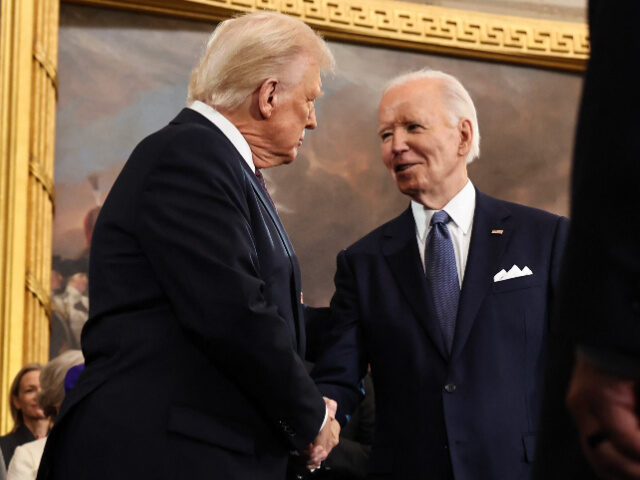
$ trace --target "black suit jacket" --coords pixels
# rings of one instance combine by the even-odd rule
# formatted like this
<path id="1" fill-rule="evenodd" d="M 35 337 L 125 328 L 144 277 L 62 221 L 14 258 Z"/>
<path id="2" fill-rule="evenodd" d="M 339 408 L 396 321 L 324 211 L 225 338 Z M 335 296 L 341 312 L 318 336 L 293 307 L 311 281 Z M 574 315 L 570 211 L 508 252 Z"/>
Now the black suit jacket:
<path id="1" fill-rule="evenodd" d="M 452 352 L 446 350 L 419 255 L 411 209 L 363 238 L 339 254 L 335 294 L 332 301 L 333 344 L 316 363 L 313 375 L 325 395 L 338 401 L 340 419 L 358 403 L 359 393 L 355 386 L 370 362 L 375 387 L 376 428 L 369 470 L 381 478 L 438 480 L 454 478 L 458 480 L 524 479 L 529 476 L 539 422 L 543 375 L 549 332 L 549 313 L 569 224 L 566 219 L 535 209 L 502 201 L 477 192 L 470 247 L 461 293 Z M 509 270 L 515 263 L 520 268 L 529 267 L 534 274 L 496 283 L 492 277 L 502 269 Z"/>
<path id="2" fill-rule="evenodd" d="M 32 432 L 23 424 L 16 431 L 0 437 L 0 451 L 2 452 L 2 456 L 4 460 L 5 468 L 8 468 L 10 462 L 17 447 L 24 444 L 35 440 L 36 439 Z"/>
<path id="3" fill-rule="evenodd" d="M 572 370 L 575 344 L 598 350 L 604 358 L 612 354 L 626 357 L 630 363 L 640 364 L 640 197 L 637 192 L 640 175 L 640 143 L 637 136 L 640 131 L 640 93 L 636 71 L 640 55 L 640 1 L 610 2 L 603 0 L 590 0 L 589 5 L 589 19 L 591 52 L 584 84 L 575 145 L 572 184 L 571 226 L 558 296 L 557 323 L 561 341 L 553 353 L 545 404 L 549 419 L 538 454 L 536 473 L 537 479 L 587 479 L 593 477 L 582 455 L 577 434 L 565 406 L 565 397 Z"/>
<path id="4" fill-rule="evenodd" d="M 227 479 L 284 479 L 287 454 L 292 449 L 303 450 L 316 435 L 326 412 L 322 397 L 303 366 L 305 338 L 300 302 L 300 275 L 294 251 L 275 210 L 247 164 L 220 130 L 200 114 L 186 108 L 166 127 L 143 140 L 132 153 L 103 206 L 94 231 L 90 261 L 90 318 L 81 337 L 87 367 L 66 399 L 47 446 L 38 478 L 109 479 L 190 479 L 214 476 Z"/>

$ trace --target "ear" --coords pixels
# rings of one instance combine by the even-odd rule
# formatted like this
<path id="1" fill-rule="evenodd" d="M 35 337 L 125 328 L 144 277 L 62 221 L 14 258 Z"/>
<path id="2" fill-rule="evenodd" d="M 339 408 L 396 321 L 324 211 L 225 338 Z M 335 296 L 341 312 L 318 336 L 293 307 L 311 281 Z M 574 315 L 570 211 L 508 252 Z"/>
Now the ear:
<path id="1" fill-rule="evenodd" d="M 460 141 L 458 149 L 458 155 L 466 157 L 470 150 L 474 133 L 473 131 L 473 127 L 469 119 L 464 118 L 459 122 L 459 127 Z"/>
<path id="2" fill-rule="evenodd" d="M 267 78 L 261 85 L 258 90 L 258 104 L 259 110 L 263 118 L 269 119 L 273 113 L 276 105 L 277 95 L 277 90 L 279 90 L 279 81 L 274 78 Z"/>
<path id="3" fill-rule="evenodd" d="M 16 410 L 20 410 L 20 407 L 17 396 L 11 395 L 11 401 L 13 406 Z"/>

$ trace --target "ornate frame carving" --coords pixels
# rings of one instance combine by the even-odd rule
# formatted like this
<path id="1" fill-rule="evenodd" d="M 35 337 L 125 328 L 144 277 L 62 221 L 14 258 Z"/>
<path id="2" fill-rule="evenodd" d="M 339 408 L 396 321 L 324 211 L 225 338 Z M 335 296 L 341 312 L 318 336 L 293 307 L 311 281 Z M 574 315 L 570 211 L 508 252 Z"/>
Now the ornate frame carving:
<path id="1" fill-rule="evenodd" d="M 574 71 L 584 71 L 589 52 L 588 29 L 586 24 L 562 22 L 496 15 L 389 0 L 123 0 L 62 0 L 71 3 L 116 8 L 193 19 L 218 21 L 240 13 L 261 9 L 273 10 L 298 17 L 324 34 L 326 38 L 368 44 L 531 65 Z"/>

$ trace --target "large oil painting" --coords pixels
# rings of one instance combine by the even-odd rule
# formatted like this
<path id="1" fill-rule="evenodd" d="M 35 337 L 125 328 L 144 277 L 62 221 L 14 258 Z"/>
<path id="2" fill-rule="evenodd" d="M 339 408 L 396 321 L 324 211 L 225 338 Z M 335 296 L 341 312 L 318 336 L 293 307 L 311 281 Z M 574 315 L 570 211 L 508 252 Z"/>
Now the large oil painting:
<path id="1" fill-rule="evenodd" d="M 317 104 L 318 129 L 309 133 L 295 163 L 265 173 L 270 191 L 301 262 L 305 303 L 317 306 L 327 305 L 331 297 L 336 254 L 372 229 L 395 216 L 408 206 L 409 200 L 399 193 L 380 159 L 376 109 L 384 84 L 394 75 L 426 66 L 456 75 L 468 89 L 478 109 L 481 138 L 481 157 L 470 166 L 470 178 L 480 190 L 495 196 L 566 215 L 568 211 L 568 185 L 573 134 L 581 84 L 581 75 L 541 69 L 335 42 L 329 42 L 338 62 L 335 74 L 322 80 L 326 94 Z M 88 257 L 92 228 L 105 197 L 132 149 L 142 138 L 168 123 L 185 104 L 188 77 L 215 25 L 112 10 L 63 4 L 61 8 L 59 55 L 59 103 L 57 117 L 55 184 L 56 188 L 52 274 L 53 306 L 51 357 L 65 349 L 78 346 L 81 328 L 88 317 Z"/>

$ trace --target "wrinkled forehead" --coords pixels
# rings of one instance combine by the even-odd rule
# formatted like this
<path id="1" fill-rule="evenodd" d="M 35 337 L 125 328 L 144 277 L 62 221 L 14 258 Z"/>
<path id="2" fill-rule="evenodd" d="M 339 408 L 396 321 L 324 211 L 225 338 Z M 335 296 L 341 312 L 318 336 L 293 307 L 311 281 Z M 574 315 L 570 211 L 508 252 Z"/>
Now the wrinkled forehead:
<path id="1" fill-rule="evenodd" d="M 391 123 L 403 123 L 411 121 L 421 120 L 425 121 L 443 115 L 443 111 L 439 93 L 436 89 L 426 88 L 402 88 L 406 86 L 399 86 L 387 92 L 382 98 L 379 106 L 378 117 L 380 125 Z"/>

